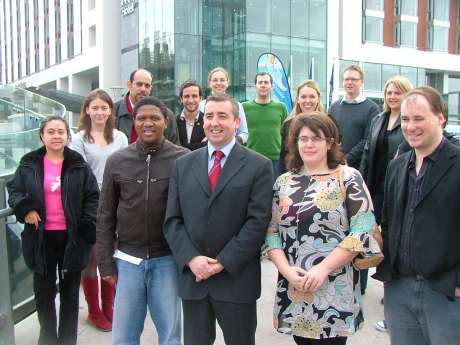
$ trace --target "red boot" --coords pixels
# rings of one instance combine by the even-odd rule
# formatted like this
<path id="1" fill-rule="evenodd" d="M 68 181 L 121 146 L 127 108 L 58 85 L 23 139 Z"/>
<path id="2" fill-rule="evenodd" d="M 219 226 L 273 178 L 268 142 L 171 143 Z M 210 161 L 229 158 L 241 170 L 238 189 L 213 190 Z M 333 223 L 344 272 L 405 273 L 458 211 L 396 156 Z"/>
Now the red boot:
<path id="1" fill-rule="evenodd" d="M 83 289 L 88 306 L 88 317 L 87 321 L 91 324 L 98 329 L 102 331 L 112 331 L 112 324 L 110 320 L 109 322 L 102 312 L 99 305 L 99 286 L 98 282 L 99 278 L 97 277 L 82 277 L 82 283 Z"/>
<path id="2" fill-rule="evenodd" d="M 103 313 L 107 320 L 111 321 L 112 323 L 113 317 L 113 310 L 115 294 L 115 285 L 112 284 L 105 281 L 101 279 L 101 289 L 102 309 Z"/>

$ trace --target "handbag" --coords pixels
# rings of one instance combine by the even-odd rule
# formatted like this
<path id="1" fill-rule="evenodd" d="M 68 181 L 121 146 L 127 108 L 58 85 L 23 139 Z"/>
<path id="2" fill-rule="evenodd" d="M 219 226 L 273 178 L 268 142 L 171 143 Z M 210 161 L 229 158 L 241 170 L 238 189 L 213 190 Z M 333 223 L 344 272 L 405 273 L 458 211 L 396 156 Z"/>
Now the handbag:
<path id="1" fill-rule="evenodd" d="M 352 264 L 357 270 L 361 270 L 368 269 L 372 267 L 376 267 L 383 261 L 384 257 L 382 252 L 383 248 L 383 239 L 381 233 L 380 227 L 376 224 L 373 230 L 370 231 L 369 235 L 373 237 L 377 243 L 379 247 L 380 251 L 376 253 L 368 254 L 360 253 L 353 259 Z M 343 166 L 341 165 L 339 175 L 339 183 L 341 192 L 346 200 L 346 190 L 344 180 Z"/>

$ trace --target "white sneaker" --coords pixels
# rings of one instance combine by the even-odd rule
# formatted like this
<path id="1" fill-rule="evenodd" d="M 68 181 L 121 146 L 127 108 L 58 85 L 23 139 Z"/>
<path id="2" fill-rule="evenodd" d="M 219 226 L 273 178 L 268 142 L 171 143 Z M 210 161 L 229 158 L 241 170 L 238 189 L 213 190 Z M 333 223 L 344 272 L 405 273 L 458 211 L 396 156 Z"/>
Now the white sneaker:
<path id="1" fill-rule="evenodd" d="M 388 330 L 387 325 L 385 320 L 381 320 L 377 322 L 376 322 L 374 326 L 374 327 L 377 331 L 384 332 L 388 332 Z"/>

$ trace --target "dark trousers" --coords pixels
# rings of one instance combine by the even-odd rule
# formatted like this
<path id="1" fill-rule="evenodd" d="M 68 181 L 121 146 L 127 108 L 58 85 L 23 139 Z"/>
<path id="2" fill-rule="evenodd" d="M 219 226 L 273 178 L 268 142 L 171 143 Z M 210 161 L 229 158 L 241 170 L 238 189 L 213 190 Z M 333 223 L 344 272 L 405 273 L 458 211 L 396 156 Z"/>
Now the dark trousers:
<path id="1" fill-rule="evenodd" d="M 302 338 L 304 337 L 292 336 L 294 337 L 294 341 L 299 345 L 345 345 L 348 338 L 344 337 L 338 337 L 332 338 L 318 339 Z"/>
<path id="2" fill-rule="evenodd" d="M 67 273 L 63 275 L 59 273 L 59 288 L 60 300 L 59 327 L 57 327 L 57 322 L 55 300 L 57 291 L 56 284 L 56 269 L 61 270 L 63 263 L 65 248 L 67 241 L 67 235 L 66 231 L 45 231 L 46 269 L 45 276 L 34 272 L 34 289 L 37 312 L 40 325 L 40 334 L 38 342 L 39 345 L 75 345 L 77 338 L 79 299 L 79 289 L 81 272 Z"/>
<path id="3" fill-rule="evenodd" d="M 213 345 L 216 335 L 216 318 L 221 327 L 226 345 L 255 345 L 255 333 L 257 325 L 257 321 L 256 302 L 248 303 L 233 303 L 213 300 L 210 296 L 200 300 L 182 300 L 184 323 L 184 345 Z"/>

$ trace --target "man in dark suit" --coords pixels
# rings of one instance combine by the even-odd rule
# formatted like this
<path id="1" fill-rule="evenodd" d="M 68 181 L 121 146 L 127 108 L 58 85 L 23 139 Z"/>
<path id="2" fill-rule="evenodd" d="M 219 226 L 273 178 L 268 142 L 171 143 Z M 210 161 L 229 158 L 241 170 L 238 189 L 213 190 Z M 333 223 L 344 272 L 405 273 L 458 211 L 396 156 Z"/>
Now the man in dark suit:
<path id="1" fill-rule="evenodd" d="M 182 112 L 176 117 L 180 142 L 181 146 L 185 147 L 193 151 L 199 148 L 207 145 L 207 141 L 205 135 L 203 127 L 203 118 L 204 114 L 199 110 L 199 105 L 203 94 L 201 86 L 195 80 L 186 80 L 181 86 L 179 92 L 180 100 L 183 106 Z"/>
<path id="2" fill-rule="evenodd" d="M 460 149 L 443 137 L 443 125 L 446 120 L 447 108 L 440 94 L 432 87 L 420 87 L 409 92 L 402 104 L 401 119 L 402 133 L 412 149 L 390 162 L 385 182 L 384 201 L 381 223 L 385 258 L 374 277 L 385 282 L 384 287 L 385 315 L 390 333 L 392 345 L 421 344 L 452 345 L 457 344 L 460 337 L 460 236 L 459 226 L 460 202 Z"/>
<path id="3" fill-rule="evenodd" d="M 237 143 L 235 139 L 235 131 L 239 126 L 238 105 L 229 95 L 209 96 L 206 103 L 204 121 L 204 130 L 208 140 L 208 146 L 192 152 L 175 162 L 171 178 L 164 232 L 179 268 L 179 294 L 183 301 L 184 329 L 184 345 L 211 345 L 215 339 L 215 319 L 219 322 L 227 345 L 255 345 L 256 315 L 256 300 L 260 297 L 261 273 L 259 254 L 270 218 L 272 191 L 272 168 L 269 160 Z"/>

